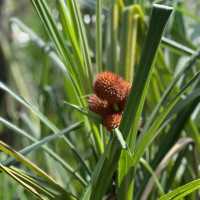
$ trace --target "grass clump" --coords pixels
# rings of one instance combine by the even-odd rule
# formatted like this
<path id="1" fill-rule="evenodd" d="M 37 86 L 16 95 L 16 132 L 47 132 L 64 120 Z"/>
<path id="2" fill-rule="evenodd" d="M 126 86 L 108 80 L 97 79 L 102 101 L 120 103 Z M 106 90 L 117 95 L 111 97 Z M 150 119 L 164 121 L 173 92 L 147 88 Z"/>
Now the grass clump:
<path id="1" fill-rule="evenodd" d="M 200 51 L 197 47 L 199 40 L 198 30 L 194 28 L 199 24 L 199 17 L 195 14 L 191 14 L 187 7 L 187 2 L 117 0 L 113 1 L 81 1 L 74 0 L 68 1 L 30 0 L 25 3 L 27 11 L 24 15 L 31 16 L 27 19 L 9 18 L 10 30 L 15 35 L 11 44 L 6 39 L 3 50 L 8 59 L 9 77 L 6 84 L 1 78 L 0 87 L 4 99 L 1 103 L 2 113 L 0 117 L 1 130 L 2 134 L 11 137 L 7 141 L 0 136 L 0 180 L 0 187 L 3 192 L 0 199 L 13 199 L 16 195 L 21 199 L 74 199 L 88 200 L 117 199 L 122 200 L 143 199 L 180 199 L 186 196 L 192 200 L 199 199 L 199 163 L 198 154 L 200 150 L 199 129 L 200 73 L 199 69 Z M 24 34 L 27 40 L 20 42 L 20 34 Z M 196 8 L 200 6 L 195 2 Z"/>

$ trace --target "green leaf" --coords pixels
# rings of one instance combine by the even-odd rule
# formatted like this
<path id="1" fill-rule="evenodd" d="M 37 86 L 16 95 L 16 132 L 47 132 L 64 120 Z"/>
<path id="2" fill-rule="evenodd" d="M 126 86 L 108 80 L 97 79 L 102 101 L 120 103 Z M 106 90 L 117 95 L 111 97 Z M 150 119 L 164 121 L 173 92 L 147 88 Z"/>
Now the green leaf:
<path id="1" fill-rule="evenodd" d="M 67 49 L 64 41 L 60 33 L 52 16 L 45 0 L 43 1 L 35 0 L 31 0 L 31 1 L 35 8 L 43 23 L 48 34 L 54 43 L 57 51 L 58 53 L 61 57 L 67 69 L 68 73 L 68 77 L 73 84 L 73 88 L 75 92 L 76 98 L 77 96 L 77 101 L 83 104 L 84 104 L 84 101 L 79 97 L 83 95 L 83 90 L 80 79 L 78 79 L 79 75 L 78 71 L 76 67 L 73 67 L 77 65 L 76 64 L 71 53 L 68 48 Z"/>
<path id="2" fill-rule="evenodd" d="M 51 49 L 49 45 L 42 40 L 39 36 L 28 27 L 20 20 L 18 18 L 12 17 L 10 20 L 10 24 L 13 25 L 13 24 L 18 26 L 21 30 L 29 35 L 31 41 L 33 42 L 41 49 L 47 54 L 49 55 L 49 56 L 56 65 L 57 66 L 59 67 L 64 74 L 68 74 L 67 73 L 65 66 L 61 60 L 55 52 Z"/>
<path id="3" fill-rule="evenodd" d="M 131 91 L 128 100 L 127 105 L 124 112 L 122 122 L 120 128 L 123 134 L 127 137 L 131 127 L 134 131 L 132 134 L 134 138 L 137 133 L 138 126 L 140 119 L 141 114 L 147 92 L 148 87 L 152 72 L 153 67 L 153 63 L 162 34 L 167 21 L 172 11 L 172 8 L 159 5 L 154 5 L 152 12 L 149 28 L 146 40 L 138 68 L 139 69 L 133 82 L 134 86 Z M 134 141 L 131 141 L 130 146 L 131 148 L 134 144 Z"/>
<path id="4" fill-rule="evenodd" d="M 57 184 L 55 180 L 52 178 L 45 172 L 36 165 L 26 158 L 23 155 L 16 151 L 6 144 L 4 142 L 0 141 L 0 150 L 9 155 L 13 157 L 17 160 L 24 164 L 27 167 L 33 172 L 37 175 L 44 179 L 45 180 L 50 184 L 57 190 L 67 195 L 67 193 L 61 186 Z M 2 168 L 2 165 L 1 166 Z"/>
<path id="5" fill-rule="evenodd" d="M 60 131 L 53 123 L 48 120 L 48 118 L 41 113 L 38 108 L 33 105 L 29 102 L 25 100 L 19 96 L 17 95 L 12 91 L 4 84 L 1 81 L 0 83 L 0 88 L 7 92 L 19 102 L 26 107 L 32 111 L 35 115 L 39 117 L 41 121 L 51 129 L 54 133 L 58 133 Z M 84 163 L 79 153 L 76 149 L 76 148 L 72 143 L 66 136 L 64 139 L 64 140 L 67 144 L 78 159 L 80 160 L 82 164 Z M 86 163 L 84 166 L 86 167 Z"/>
<path id="6" fill-rule="evenodd" d="M 46 125 L 54 132 L 58 132 L 59 130 L 53 123 L 48 120 L 48 118 L 41 113 L 38 108 L 28 101 L 24 99 L 18 95 L 16 94 L 5 85 L 4 83 L 0 82 L 0 89 L 4 90 L 6 92 L 10 95 L 20 103 L 27 108 L 32 111 L 35 115 L 39 117 L 42 122 Z"/>
<path id="7" fill-rule="evenodd" d="M 76 123 L 65 129 L 55 134 L 53 134 L 43 138 L 36 142 L 30 145 L 25 147 L 25 148 L 20 151 L 21 154 L 26 155 L 31 152 L 36 150 L 41 147 L 45 144 L 46 144 L 52 141 L 61 137 L 63 137 L 63 135 L 67 134 L 72 131 L 76 131 L 75 130 L 80 128 L 82 126 L 82 122 L 77 122 L 79 123 Z M 9 165 L 9 161 L 10 162 L 14 161 L 12 160 L 8 161 L 6 161 L 6 165 Z"/>
<path id="8" fill-rule="evenodd" d="M 6 167 L 0 164 L 0 169 L 6 173 L 14 179 L 25 188 L 30 192 L 32 193 L 40 199 L 44 199 L 48 198 L 49 199 L 57 199 L 62 200 L 66 199 L 73 200 L 77 199 L 72 195 L 66 192 L 61 193 L 53 188 L 51 184 L 48 183 L 47 185 L 44 181 L 45 180 L 38 179 L 38 177 L 34 177 L 30 175 L 29 175 L 25 172 L 14 167 Z"/>
<path id="9" fill-rule="evenodd" d="M 150 128 L 145 132 L 143 132 L 136 146 L 136 150 L 133 157 L 133 161 L 132 165 L 134 166 L 135 165 L 139 162 L 139 160 L 143 155 L 146 149 L 149 145 L 154 139 L 157 135 L 158 132 L 157 131 L 158 129 L 164 121 L 175 106 L 179 100 L 181 96 L 187 88 L 193 84 L 196 80 L 200 78 L 200 72 L 198 72 L 181 90 L 172 100 L 169 104 L 165 106 L 165 108 L 156 118 L 154 122 Z"/>
<path id="10" fill-rule="evenodd" d="M 165 90 L 161 98 L 154 109 L 149 118 L 146 124 L 145 125 L 144 129 L 147 130 L 154 120 L 162 106 L 167 99 L 169 95 L 176 86 L 177 82 L 184 76 L 188 73 L 188 71 L 192 69 L 195 65 L 198 58 L 199 60 L 200 56 L 200 51 L 197 51 L 192 55 L 184 66 L 183 66 L 181 71 L 177 74 L 169 85 Z"/>
<path id="11" fill-rule="evenodd" d="M 13 174 L 11 169 L 0 164 L 0 170 L 4 171 L 6 173 L 11 177 L 14 179 L 25 188 L 39 199 L 42 200 L 46 200 L 46 198 L 39 193 L 36 189 L 36 188 L 31 187 L 30 185 L 26 183 L 14 174 Z"/>
<path id="12" fill-rule="evenodd" d="M 84 26 L 82 19 L 82 18 L 79 6 L 77 2 L 78 1 L 73 0 L 71 1 L 67 1 L 68 6 L 69 5 L 73 18 L 73 20 L 76 26 L 77 33 L 80 37 L 81 48 L 84 59 L 84 63 L 86 67 L 87 75 L 88 75 L 87 78 L 88 78 L 90 83 L 91 83 L 93 79 L 92 66 L 90 56 L 90 52 L 89 48 L 86 34 Z M 91 88 L 89 84 L 88 86 L 90 90 L 91 90 Z"/>
<path id="13" fill-rule="evenodd" d="M 155 58 L 156 54 L 162 35 L 165 26 L 172 11 L 172 8 L 154 4 L 150 20 L 149 30 L 148 31 L 147 36 L 141 57 L 137 72 L 135 78 L 133 82 L 134 87 L 132 87 L 125 110 L 123 114 L 122 123 L 121 121 L 120 129 L 125 138 L 128 136 L 127 143 L 132 153 L 135 147 L 136 137 L 140 121 L 140 119 L 145 100 L 147 94 L 148 88 L 152 73 L 153 67 L 153 62 Z M 127 167 L 120 176 L 119 183 L 119 198 L 123 198 L 121 195 L 127 194 L 123 199 L 132 199 L 133 191 L 133 184 L 134 178 L 129 176 L 134 176 L 133 167 L 131 172 L 130 170 L 134 165 L 131 164 L 130 159 L 127 159 Z M 122 154 L 122 157 L 127 156 Z M 120 165 L 124 165 L 122 162 Z"/>
<path id="14" fill-rule="evenodd" d="M 172 9 L 164 6 L 154 5 L 152 13 L 152 17 L 150 23 L 150 27 L 149 32 L 147 35 L 146 44 L 144 47 L 139 68 L 138 75 L 136 73 L 136 78 L 133 84 L 135 85 L 134 92 L 132 89 L 130 96 L 129 96 L 127 105 L 124 112 L 122 122 L 120 126 L 120 129 L 125 139 L 127 137 L 132 126 L 132 121 L 135 129 L 135 136 L 137 131 L 140 116 L 144 102 L 145 97 L 147 92 L 147 88 L 150 78 L 151 67 L 161 38 L 164 27 Z M 95 170 L 93 174 L 91 185 L 89 185 L 88 189 L 83 197 L 84 200 L 88 199 L 92 199 L 101 200 L 111 180 L 113 174 L 116 169 L 120 153 L 119 143 L 114 138 L 108 145 L 107 149 L 112 149 L 105 152 L 102 159 L 104 163 L 100 165 L 100 161 L 96 168 L 101 170 Z M 127 194 L 128 190 L 124 191 L 126 192 L 121 192 L 121 194 Z M 154 28 L 155 24 L 157 28 Z M 160 27 L 159 30 L 157 27 Z M 134 108 L 131 106 L 134 105 Z M 160 24 L 160 26 L 157 25 Z"/>
<path id="15" fill-rule="evenodd" d="M 81 184 L 86 185 L 86 183 L 84 179 L 80 176 L 78 172 L 76 172 L 76 169 L 74 169 L 64 160 L 56 153 L 48 147 L 46 146 L 38 146 L 38 142 L 39 143 L 41 142 L 39 141 L 33 137 L 28 133 L 14 125 L 8 121 L 0 117 L 0 122 L 4 124 L 6 126 L 11 129 L 15 132 L 21 136 L 25 137 L 31 141 L 34 142 L 31 146 L 32 147 L 35 147 L 36 144 L 36 147 L 40 147 L 47 153 L 56 161 L 65 169 L 77 179 Z M 6 160 L 5 164 L 8 164 L 14 160 L 12 159 L 11 159 L 7 161 Z M 74 129 L 69 128 L 67 131 L 67 132 Z M 25 153 L 23 152 L 19 152 L 23 154 Z M 29 149 L 31 147 L 26 147 Z M 77 128 L 76 125 L 74 128 Z M 65 133 L 66 129 L 65 131 L 62 133 Z M 78 124 L 77 124 L 78 126 L 80 125 Z M 53 136 L 52 134 L 51 138 Z M 30 149 L 34 150 L 32 148 Z M 56 134 L 56 136 L 55 139 L 57 136 Z M 71 126 L 73 127 L 73 125 Z"/>
<path id="16" fill-rule="evenodd" d="M 159 191 L 159 193 L 163 195 L 164 194 L 164 190 L 160 182 L 159 183 L 159 178 L 153 170 L 147 161 L 142 158 L 141 157 L 140 162 L 145 168 L 146 168 L 149 173 L 150 175 L 151 173 L 152 178 L 154 181 Z"/>
<path id="17" fill-rule="evenodd" d="M 178 54 L 191 55 L 195 53 L 195 50 L 192 49 L 188 47 L 173 40 L 165 37 L 162 37 L 162 44 L 161 42 L 162 46 L 163 46 L 170 49 L 173 52 Z"/>
<path id="18" fill-rule="evenodd" d="M 118 128 L 116 128 L 115 130 L 114 128 L 114 133 L 118 140 L 122 148 L 123 149 L 127 149 L 128 146 L 127 145 L 125 140 L 124 139 L 122 134 Z"/>
<path id="19" fill-rule="evenodd" d="M 76 25 L 77 26 L 76 20 L 71 13 L 74 10 L 70 10 L 67 6 L 64 0 L 59 0 L 57 5 L 58 5 L 59 12 L 62 25 L 63 29 L 63 34 L 66 35 L 66 39 L 69 40 L 70 43 L 72 47 L 72 51 L 74 54 L 74 61 L 76 61 L 76 63 L 77 71 L 80 72 L 76 75 L 78 75 L 81 82 L 87 82 L 86 86 L 87 85 L 90 85 L 90 83 L 87 72 L 87 64 L 86 66 L 83 59 L 83 55 L 85 55 L 81 52 L 80 41 L 76 32 L 77 28 L 73 27 Z M 86 91 L 86 93 L 88 92 L 90 91 Z"/>
<path id="20" fill-rule="evenodd" d="M 179 153 L 179 152 L 183 150 L 191 144 L 195 142 L 190 138 L 182 138 L 178 140 L 176 144 L 172 147 L 159 164 L 155 170 L 155 174 L 157 177 L 161 176 L 162 172 L 167 166 L 170 161 L 172 161 L 174 155 Z M 153 184 L 155 178 L 153 177 L 152 176 L 145 188 L 142 195 L 141 200 L 145 200 L 149 198 L 151 191 L 152 193 L 154 182 Z M 162 196 L 164 193 L 165 192 L 162 192 Z"/>
<path id="21" fill-rule="evenodd" d="M 80 107 L 82 106 L 78 106 L 74 104 L 72 104 L 70 103 L 65 101 L 64 103 L 67 104 L 65 105 L 79 112 L 84 115 L 88 116 L 88 118 L 89 118 L 95 122 L 97 123 L 101 123 L 102 120 L 101 117 L 98 117 L 100 116 L 92 112 L 87 109 Z"/>
<path id="22" fill-rule="evenodd" d="M 97 0 L 96 3 L 96 63 L 98 71 L 99 72 L 101 72 L 103 68 L 102 65 L 102 0 Z"/>
<path id="23" fill-rule="evenodd" d="M 192 181 L 182 186 L 177 188 L 174 190 L 160 197 L 159 200 L 180 200 L 182 199 L 186 196 L 190 194 L 196 190 L 198 190 L 200 187 L 200 179 L 198 179 L 193 181 Z"/>
<path id="24" fill-rule="evenodd" d="M 123 10 L 122 25 L 122 32 L 120 36 L 121 37 L 120 44 L 120 64 L 119 64 L 117 73 L 121 74 L 125 79 L 131 82 L 133 81 L 134 75 L 137 56 L 136 57 L 138 42 L 138 38 L 140 33 L 139 31 L 139 27 L 142 27 L 144 22 L 144 15 L 139 5 L 133 5 L 128 7 Z"/>

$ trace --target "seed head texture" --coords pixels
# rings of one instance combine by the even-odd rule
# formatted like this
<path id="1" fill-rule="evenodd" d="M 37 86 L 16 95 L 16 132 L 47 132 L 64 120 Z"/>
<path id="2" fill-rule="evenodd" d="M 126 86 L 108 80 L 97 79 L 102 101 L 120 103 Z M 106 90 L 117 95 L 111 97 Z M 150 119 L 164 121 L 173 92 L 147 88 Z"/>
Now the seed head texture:
<path id="1" fill-rule="evenodd" d="M 103 99 L 105 99 L 111 104 L 122 101 L 125 97 L 126 96 L 126 92 L 122 86 L 123 80 L 121 77 L 110 72 L 101 72 L 103 73 L 99 73 L 96 77 L 96 79 L 93 86 L 95 94 L 99 97 Z"/>
<path id="2" fill-rule="evenodd" d="M 91 111 L 96 113 L 100 115 L 103 119 L 103 125 L 110 131 L 115 128 L 119 127 L 122 116 L 123 111 L 129 94 L 131 89 L 131 84 L 127 81 L 123 80 L 122 77 L 111 72 L 106 71 L 98 74 L 97 75 L 93 85 L 94 94 L 89 97 L 88 100 L 89 108 Z"/>
<path id="3" fill-rule="evenodd" d="M 103 125 L 108 129 L 106 130 L 110 131 L 115 128 L 119 127 L 121 121 L 122 115 L 121 113 L 114 113 L 109 115 L 108 116 L 107 114 L 103 120 Z"/>
<path id="4" fill-rule="evenodd" d="M 106 115 L 107 114 L 111 113 L 111 109 L 110 108 L 107 100 L 100 99 L 97 95 L 93 94 L 95 95 L 91 95 L 88 100 L 89 105 L 89 109 L 94 112 L 102 116 Z"/>

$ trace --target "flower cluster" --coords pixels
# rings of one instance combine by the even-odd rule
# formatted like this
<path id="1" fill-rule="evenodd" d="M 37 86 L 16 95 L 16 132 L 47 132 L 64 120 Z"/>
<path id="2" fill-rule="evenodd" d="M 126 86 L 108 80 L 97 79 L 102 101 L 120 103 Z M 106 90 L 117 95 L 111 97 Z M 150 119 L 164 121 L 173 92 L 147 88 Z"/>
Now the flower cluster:
<path id="1" fill-rule="evenodd" d="M 103 125 L 110 131 L 113 129 L 118 127 L 120 123 L 122 117 L 122 113 L 124 109 L 127 98 L 130 92 L 131 86 L 129 82 L 124 80 L 119 76 L 111 72 L 106 71 L 101 73 L 97 74 L 96 79 L 94 82 L 93 89 L 95 94 L 91 95 L 88 100 L 90 110 L 100 115 L 103 119 Z"/>

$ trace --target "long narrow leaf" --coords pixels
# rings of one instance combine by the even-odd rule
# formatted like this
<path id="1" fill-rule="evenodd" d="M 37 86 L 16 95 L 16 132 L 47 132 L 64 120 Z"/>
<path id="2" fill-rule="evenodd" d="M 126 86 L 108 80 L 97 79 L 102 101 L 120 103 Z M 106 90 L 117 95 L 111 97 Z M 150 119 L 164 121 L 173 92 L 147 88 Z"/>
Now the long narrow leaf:
<path id="1" fill-rule="evenodd" d="M 86 183 L 84 179 L 80 176 L 78 172 L 74 169 L 64 160 L 61 157 L 48 147 L 46 146 L 39 146 L 47 153 L 65 169 L 77 179 L 81 184 L 86 185 Z M 15 132 L 21 136 L 23 136 L 30 140 L 30 141 L 34 142 L 33 145 L 38 144 L 39 142 L 39 141 L 23 130 L 14 125 L 8 121 L 0 117 L 0 122 L 2 123 L 6 126 L 11 129 Z M 11 160 L 7 160 L 9 161 L 4 164 L 9 164 L 9 162 L 13 161 L 13 159 Z M 19 152 L 22 153 L 23 155 L 23 152 Z"/>
<path id="2" fill-rule="evenodd" d="M 162 35 L 165 26 L 172 11 L 172 8 L 159 5 L 154 5 L 151 16 L 151 18 L 146 40 L 138 68 L 135 78 L 133 82 L 134 87 L 132 87 L 128 100 L 123 116 L 120 128 L 126 139 L 128 136 L 127 143 L 131 151 L 134 151 L 135 142 L 140 120 L 141 115 L 147 93 L 147 91 L 151 77 L 153 68 L 153 63 Z M 127 168 L 123 170 L 119 176 L 120 177 L 118 181 L 120 186 L 119 191 L 119 195 L 122 199 L 121 195 L 125 193 L 125 191 L 129 191 L 123 199 L 132 199 L 133 191 L 133 183 L 134 179 L 130 177 L 134 175 L 133 168 L 131 173 L 130 169 L 132 165 L 131 165 L 129 160 L 126 161 Z M 122 158 L 128 156 L 126 153 L 122 153 Z"/>
<path id="3" fill-rule="evenodd" d="M 195 191 L 196 189 L 197 191 L 200 187 L 200 179 L 192 181 L 185 185 L 177 188 L 174 190 L 160 197 L 159 200 L 176 200 L 180 199 L 179 200 Z"/>
<path id="4" fill-rule="evenodd" d="M 137 144 L 135 153 L 133 159 L 133 165 L 137 164 L 137 163 L 144 153 L 149 144 L 152 142 L 157 135 L 157 131 L 160 125 L 161 125 L 168 115 L 172 110 L 177 103 L 180 98 L 181 94 L 192 84 L 200 77 L 200 72 L 196 74 L 185 86 L 166 107 L 163 112 L 162 112 L 158 115 L 156 119 L 150 128 L 144 133 L 142 135 L 140 138 L 140 139 Z"/>

